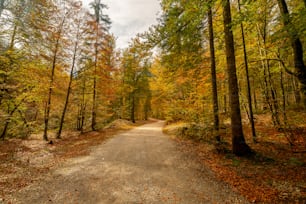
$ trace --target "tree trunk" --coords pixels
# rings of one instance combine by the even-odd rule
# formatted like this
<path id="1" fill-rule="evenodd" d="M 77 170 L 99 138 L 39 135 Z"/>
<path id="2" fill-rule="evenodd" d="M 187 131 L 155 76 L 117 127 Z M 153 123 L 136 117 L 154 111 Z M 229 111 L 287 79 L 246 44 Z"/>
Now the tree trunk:
<path id="1" fill-rule="evenodd" d="M 301 102 L 301 92 L 299 91 L 298 84 L 296 77 L 292 76 L 291 79 L 292 86 L 293 90 L 294 94 L 293 92 L 296 104 L 300 104 Z"/>
<path id="2" fill-rule="evenodd" d="M 255 111 L 259 110 L 258 109 L 257 98 L 256 94 L 256 90 L 257 89 L 253 88 L 253 96 Z M 254 88 L 255 86 L 255 81 L 254 83 L 255 79 L 253 77 L 252 84 Z"/>
<path id="3" fill-rule="evenodd" d="M 290 16 L 287 4 L 285 0 L 277 0 L 278 4 L 282 18 L 285 29 L 287 29 L 290 41 L 291 41 L 291 46 L 293 50 L 294 60 L 294 64 L 296 73 L 295 74 L 298 79 L 300 83 L 300 90 L 303 97 L 302 98 L 304 107 L 306 107 L 306 68 L 304 63 L 303 54 L 303 46 L 296 30 L 295 25 L 293 25 L 290 19 Z M 306 5 L 305 1 L 304 2 Z"/>
<path id="4" fill-rule="evenodd" d="M 282 65 L 279 65 L 280 69 L 280 81 L 282 96 L 282 107 L 283 119 L 285 128 L 287 128 L 287 127 L 288 122 L 287 124 L 288 119 L 287 121 L 286 105 L 286 96 L 284 84 L 283 69 L 281 66 Z"/>
<path id="5" fill-rule="evenodd" d="M 96 129 L 96 102 L 97 88 L 96 90 L 97 79 L 96 74 L 97 76 L 97 72 L 98 54 L 98 43 L 99 27 L 99 23 L 98 21 L 96 22 L 97 24 L 96 41 L 95 44 L 95 52 L 94 69 L 94 73 L 93 90 L 93 96 L 92 113 L 92 122 L 91 127 L 94 132 Z"/>
<path id="6" fill-rule="evenodd" d="M 245 139 L 243 134 L 241 116 L 238 85 L 236 71 L 235 51 L 234 46 L 234 41 L 233 34 L 231 28 L 231 21 L 230 0 L 223 0 L 222 4 L 223 8 L 223 14 L 224 28 L 225 40 L 226 54 L 228 74 L 229 84 L 229 92 L 231 112 L 231 117 L 232 139 L 232 149 L 234 154 L 239 156 L 243 156 L 251 153 L 250 147 L 246 144 Z"/>
<path id="7" fill-rule="evenodd" d="M 81 115 L 80 120 L 81 120 L 80 123 L 80 129 L 82 133 L 84 130 L 85 117 L 86 105 L 85 98 L 86 82 L 86 78 L 83 78 L 82 96 L 81 108 L 80 113 L 80 117 Z"/>
<path id="8" fill-rule="evenodd" d="M 45 124 L 44 128 L 43 139 L 47 141 L 48 141 L 48 133 L 49 117 L 50 113 L 51 105 L 52 92 L 55 74 L 55 70 L 57 61 L 57 56 L 59 49 L 59 45 L 62 32 L 63 28 L 66 18 L 66 16 L 64 16 L 61 23 L 59 27 L 58 33 L 55 45 L 55 48 L 53 54 L 52 66 L 51 71 L 50 82 L 49 86 L 48 97 L 45 108 L 44 123 Z"/>
<path id="9" fill-rule="evenodd" d="M 135 95 L 134 97 L 135 93 L 132 93 L 132 99 L 131 110 L 131 114 L 130 118 L 133 123 L 135 123 Z"/>
<path id="10" fill-rule="evenodd" d="M 54 79 L 55 73 L 55 69 L 57 57 L 58 48 L 59 44 L 59 39 L 58 37 L 56 44 L 55 50 L 53 58 L 51 74 L 51 77 L 49 86 L 48 97 L 45 108 L 44 125 L 45 123 L 44 130 L 43 139 L 47 141 L 48 141 L 48 133 L 49 118 L 51 106 L 52 92 Z"/>
<path id="11" fill-rule="evenodd" d="M 267 72 L 268 70 L 269 87 L 271 95 L 273 110 L 274 110 L 273 112 L 274 116 L 277 126 L 278 129 L 281 125 L 281 124 L 279 116 L 279 105 L 277 99 L 277 93 L 274 87 L 273 82 L 272 76 L 271 73 L 270 66 L 268 66 Z M 266 55 L 267 57 L 267 54 Z"/>
<path id="12" fill-rule="evenodd" d="M 1 135 L 0 134 L 0 139 L 1 137 L 3 141 L 4 140 L 7 132 L 8 127 L 10 123 L 10 122 L 8 119 L 5 123 L 4 128 Z"/>
<path id="13" fill-rule="evenodd" d="M 17 29 L 17 24 L 15 23 L 12 35 L 10 43 L 10 49 L 13 49 L 14 47 L 16 35 Z"/>
<path id="14" fill-rule="evenodd" d="M 59 126 L 59 129 L 57 135 L 57 139 L 61 139 L 61 135 L 64 122 L 65 118 L 66 111 L 68 106 L 70 93 L 71 92 L 72 76 L 71 74 L 68 87 L 66 95 L 66 98 L 63 111 L 62 112 L 61 118 Z M 72 69 L 71 72 L 73 72 L 72 70 L 74 69 Z"/>
<path id="15" fill-rule="evenodd" d="M 251 126 L 252 134 L 253 141 L 256 142 L 256 135 L 254 119 L 252 103 L 251 91 L 250 82 L 249 71 L 248 62 L 248 58 L 247 53 L 245 40 L 244 29 L 243 23 L 240 24 L 241 29 L 241 33 L 243 46 L 244 60 L 246 74 L 247 86 L 247 94 L 249 114 L 249 118 Z M 238 5 L 239 13 L 241 9 L 240 6 L 240 0 L 238 0 Z"/>
<path id="16" fill-rule="evenodd" d="M 210 53 L 211 71 L 212 83 L 213 103 L 214 126 L 214 138 L 215 136 L 217 142 L 220 142 L 219 125 L 219 114 L 218 97 L 217 86 L 216 69 L 215 56 L 214 37 L 213 25 L 212 12 L 211 5 L 209 5 L 208 12 L 209 39 L 210 49 Z"/>
<path id="17" fill-rule="evenodd" d="M 75 44 L 74 49 L 73 57 L 72 62 L 70 73 L 69 82 L 67 91 L 66 96 L 66 98 L 63 111 L 61 117 L 59 129 L 57 135 L 57 139 L 60 139 L 61 137 L 62 130 L 65 118 L 66 111 L 68 106 L 71 89 L 71 88 L 73 77 L 74 70 L 76 58 L 78 46 L 79 34 L 79 30 L 80 22 L 78 25 Z"/>
<path id="18" fill-rule="evenodd" d="M 149 112 L 151 111 L 151 104 L 150 106 L 151 98 L 151 94 L 150 92 L 146 98 L 145 104 L 144 107 L 144 119 L 147 120 L 148 120 L 149 116 Z M 148 92 L 150 91 L 149 89 Z"/>
<path id="19" fill-rule="evenodd" d="M 78 111 L 77 125 L 77 129 L 79 132 L 80 130 L 82 134 L 84 130 L 85 116 L 86 105 L 85 103 L 81 103 Z"/>
<path id="20" fill-rule="evenodd" d="M 94 75 L 93 91 L 93 98 L 92 113 L 92 122 L 91 127 L 93 131 L 95 131 L 96 121 L 96 66 L 94 72 L 95 77 Z"/>
<path id="21" fill-rule="evenodd" d="M 225 80 L 224 83 L 222 83 L 223 90 L 224 94 L 222 99 L 223 101 L 223 106 L 224 104 L 223 110 L 224 114 L 226 114 L 227 116 L 228 110 L 227 105 L 228 103 L 226 89 L 227 89 Z"/>
<path id="22" fill-rule="evenodd" d="M 24 98 L 17 104 L 15 104 L 14 108 L 10 111 L 8 112 L 9 116 L 9 120 L 8 118 L 5 123 L 4 128 L 0 136 L 0 139 L 1 137 L 4 141 L 8 128 L 8 127 L 11 121 L 10 119 L 21 104 L 24 102 L 25 98 Z"/>
<path id="23" fill-rule="evenodd" d="M 76 128 L 79 132 L 81 129 L 81 112 L 82 104 L 79 104 L 78 106 L 77 119 L 76 124 Z"/>
<path id="24" fill-rule="evenodd" d="M 268 108 L 265 106 L 268 106 L 270 112 L 272 117 L 272 121 L 274 126 L 279 126 L 279 119 L 277 111 L 277 105 L 275 105 L 275 100 L 276 100 L 272 83 L 270 69 L 270 63 L 268 59 L 266 43 L 266 34 L 267 28 L 266 30 L 267 23 L 265 23 L 264 26 L 262 33 L 260 33 L 260 29 L 258 25 L 257 28 L 257 36 L 258 38 L 257 43 L 260 56 L 266 60 L 261 60 L 261 64 L 263 71 L 263 83 L 262 87 L 263 91 L 263 94 L 265 98 L 265 103 L 266 101 L 264 108 Z M 264 45 L 261 45 L 261 39 L 262 40 L 262 44 Z"/>
<path id="25" fill-rule="evenodd" d="M 80 129 L 82 134 L 84 131 L 85 118 L 86 104 L 83 104 L 81 111 L 82 111 L 81 114 L 81 127 L 80 125 L 81 128 Z"/>

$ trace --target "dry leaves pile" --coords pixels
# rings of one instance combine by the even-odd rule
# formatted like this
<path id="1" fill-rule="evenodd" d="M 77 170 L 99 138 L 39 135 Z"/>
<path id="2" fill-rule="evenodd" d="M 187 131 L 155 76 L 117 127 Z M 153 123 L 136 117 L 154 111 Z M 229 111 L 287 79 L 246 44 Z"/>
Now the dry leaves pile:
<path id="1" fill-rule="evenodd" d="M 230 152 L 230 135 L 222 135 L 222 138 L 226 141 L 223 148 L 227 150 L 221 153 L 217 151 L 213 144 L 193 142 L 194 141 L 183 139 L 175 139 L 179 144 L 181 150 L 189 154 L 194 154 L 203 164 L 207 166 L 215 173 L 216 177 L 232 186 L 233 190 L 245 196 L 250 202 L 257 203 L 305 203 L 306 199 L 306 163 L 305 152 L 301 151 L 304 147 L 305 143 L 299 141 L 298 152 L 289 147 L 288 142 L 285 137 L 280 137 L 281 132 L 263 126 L 258 129 L 258 133 L 268 133 L 269 137 L 262 137 L 258 138 L 259 143 L 253 144 L 249 144 L 256 154 L 247 158 L 237 157 Z M 295 136 L 302 139 L 305 135 Z M 246 139 L 251 142 L 251 137 Z"/>

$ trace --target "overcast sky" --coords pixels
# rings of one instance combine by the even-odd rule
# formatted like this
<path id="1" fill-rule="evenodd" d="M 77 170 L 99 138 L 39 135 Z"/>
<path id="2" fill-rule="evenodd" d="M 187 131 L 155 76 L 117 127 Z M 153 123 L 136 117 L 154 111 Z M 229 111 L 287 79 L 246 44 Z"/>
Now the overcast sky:
<path id="1" fill-rule="evenodd" d="M 117 48 L 124 48 L 128 46 L 128 41 L 138 33 L 146 31 L 151 25 L 156 23 L 157 14 L 160 10 L 159 0 L 102 0 L 102 3 L 108 5 L 109 9 L 106 11 L 112 21 L 112 26 L 111 31 L 117 38 Z M 83 0 L 84 4 L 87 5 L 94 0 Z"/>

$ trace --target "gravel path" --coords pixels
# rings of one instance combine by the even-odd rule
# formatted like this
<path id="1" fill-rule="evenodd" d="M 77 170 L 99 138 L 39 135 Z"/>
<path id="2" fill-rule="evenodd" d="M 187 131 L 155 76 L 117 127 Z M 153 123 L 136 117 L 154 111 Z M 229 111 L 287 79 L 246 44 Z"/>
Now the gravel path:
<path id="1" fill-rule="evenodd" d="M 19 192 L 15 197 L 14 203 L 40 203 L 64 203 L 68 204 L 85 203 L 91 204 L 100 203 L 104 204 L 113 203 L 124 204 L 133 203 L 172 203 L 192 204 L 207 203 L 248 203 L 245 199 L 231 190 L 227 185 L 216 180 L 211 172 L 205 167 L 197 163 L 191 155 L 187 155 L 178 151 L 176 143 L 163 134 L 161 130 L 163 122 L 150 123 L 116 136 L 105 143 L 98 146 L 93 149 L 89 156 L 80 157 L 69 160 L 60 168 L 52 172 L 41 182 L 31 185 Z"/>

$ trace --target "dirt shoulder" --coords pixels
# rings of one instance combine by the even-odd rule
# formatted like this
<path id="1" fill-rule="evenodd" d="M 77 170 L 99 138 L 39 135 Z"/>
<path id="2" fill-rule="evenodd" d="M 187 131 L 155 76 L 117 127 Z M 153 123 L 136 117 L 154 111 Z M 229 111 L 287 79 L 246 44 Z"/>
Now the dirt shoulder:
<path id="1" fill-rule="evenodd" d="M 305 203 L 306 199 L 306 162 L 305 151 L 297 151 L 290 149 L 284 137 L 280 137 L 281 132 L 274 131 L 275 129 L 262 125 L 257 128 L 258 133 L 268 136 L 258 138 L 258 143 L 248 143 L 257 154 L 247 158 L 237 157 L 231 153 L 230 134 L 221 134 L 225 142 L 217 151 L 211 139 L 204 142 L 195 141 L 182 136 L 173 136 L 173 138 L 179 145 L 181 151 L 187 154 L 196 154 L 199 163 L 202 163 L 215 173 L 218 179 L 228 184 L 237 192 L 245 196 L 249 202 L 258 203 Z M 183 124 L 171 124 L 164 129 L 170 134 L 175 135 L 179 135 L 177 131 Z M 252 138 L 247 138 L 249 142 Z"/>
<path id="2" fill-rule="evenodd" d="M 106 141 L 115 135 L 152 121 L 140 121 L 135 124 L 132 124 L 126 121 L 118 120 L 111 124 L 105 129 L 101 131 L 82 133 L 69 131 L 64 133 L 61 140 L 54 139 L 52 132 L 49 137 L 52 141 L 52 145 L 41 139 L 42 135 L 34 135 L 29 138 L 24 140 L 18 139 L 12 139 L 5 141 L 0 141 L 0 203 L 10 200 L 11 195 L 28 186 L 38 182 L 46 177 L 46 175 L 54 169 L 58 168 L 68 159 L 80 156 L 84 156 L 89 154 L 92 147 L 96 146 Z"/>

